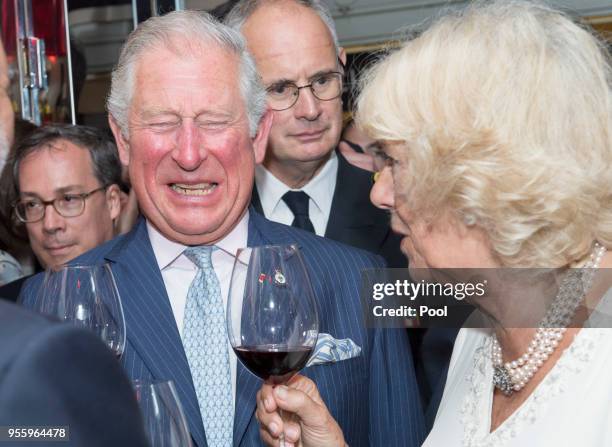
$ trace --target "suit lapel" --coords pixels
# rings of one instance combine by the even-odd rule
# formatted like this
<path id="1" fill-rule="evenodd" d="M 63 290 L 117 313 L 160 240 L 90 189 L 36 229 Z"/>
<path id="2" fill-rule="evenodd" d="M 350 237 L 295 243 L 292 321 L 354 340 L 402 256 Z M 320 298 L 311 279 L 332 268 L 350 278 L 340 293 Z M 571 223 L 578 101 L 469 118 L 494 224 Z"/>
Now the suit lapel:
<path id="1" fill-rule="evenodd" d="M 336 151 L 338 159 L 338 167 L 337 178 L 325 237 L 366 249 L 373 252 L 377 252 L 387 236 L 388 230 L 388 216 L 382 211 L 376 208 L 369 200 L 369 193 L 372 185 L 369 172 L 363 170 L 350 165 L 340 152 Z"/>
<path id="2" fill-rule="evenodd" d="M 155 379 L 174 381 L 179 398 L 184 410 L 191 434 L 198 446 L 205 447 L 206 443 L 203 425 L 189 367 L 180 336 L 162 277 L 148 237 L 145 220 L 141 219 L 134 230 L 105 257 L 115 264 L 113 268 L 122 299 L 125 316 L 128 339 Z"/>

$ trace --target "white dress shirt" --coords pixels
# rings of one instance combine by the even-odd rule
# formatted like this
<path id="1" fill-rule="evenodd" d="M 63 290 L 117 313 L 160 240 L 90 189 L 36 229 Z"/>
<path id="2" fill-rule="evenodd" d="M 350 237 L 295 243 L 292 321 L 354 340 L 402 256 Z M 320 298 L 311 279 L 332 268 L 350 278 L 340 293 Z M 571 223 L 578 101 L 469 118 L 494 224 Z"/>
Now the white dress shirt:
<path id="1" fill-rule="evenodd" d="M 302 191 L 309 195 L 309 217 L 317 235 L 324 236 L 330 214 L 333 196 L 335 190 L 338 166 L 338 160 L 334 150 L 329 159 L 318 173 L 304 186 L 298 190 L 293 189 L 286 185 L 263 166 L 257 165 L 255 175 L 255 182 L 265 217 L 273 221 L 288 225 L 291 225 L 294 219 L 294 215 L 282 198 L 287 191 Z"/>
<path id="2" fill-rule="evenodd" d="M 147 228 L 152 247 L 162 276 L 180 335 L 183 336 L 183 324 L 186 301 L 189 288 L 197 273 L 197 266 L 183 254 L 187 246 L 167 239 L 147 221 Z M 226 309 L 230 282 L 234 261 L 234 256 L 237 249 L 247 247 L 249 213 L 247 211 L 235 228 L 224 238 L 214 245 L 220 249 L 212 251 L 212 262 L 214 270 L 219 280 L 224 307 Z M 228 340 L 228 347 L 233 399 L 235 403 L 236 389 L 237 358 Z"/>

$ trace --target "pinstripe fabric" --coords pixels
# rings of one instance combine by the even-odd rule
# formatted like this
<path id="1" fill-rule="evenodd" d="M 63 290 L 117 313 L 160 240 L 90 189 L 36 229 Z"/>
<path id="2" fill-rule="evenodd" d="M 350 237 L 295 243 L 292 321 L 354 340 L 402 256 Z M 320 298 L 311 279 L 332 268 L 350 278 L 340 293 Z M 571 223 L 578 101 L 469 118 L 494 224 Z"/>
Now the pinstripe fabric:
<path id="1" fill-rule="evenodd" d="M 320 330 L 340 339 L 349 338 L 362 348 L 361 356 L 332 364 L 317 365 L 305 369 L 303 373 L 315 381 L 332 414 L 343 429 L 350 447 L 382 446 L 419 447 L 424 438 L 424 424 L 406 330 L 365 329 L 359 295 L 361 269 L 382 267 L 382 259 L 366 252 L 286 226 L 270 222 L 251 209 L 248 246 L 296 243 L 302 250 L 312 282 L 320 317 Z M 198 447 L 206 446 L 204 432 L 186 359 L 163 283 L 148 238 L 144 221 L 140 221 L 134 230 L 124 237 L 118 238 L 84 255 L 78 262 L 100 262 L 105 257 L 112 260 L 125 307 L 128 336 L 128 345 L 123 360 L 124 367 L 132 378 L 150 377 L 174 379 L 185 410 L 191 432 Z M 238 363 L 234 433 L 234 446 L 249 447 L 262 445 L 254 415 L 257 391 L 262 382 Z M 43 277 L 39 276 L 24 285 L 26 299 L 33 299 Z"/>

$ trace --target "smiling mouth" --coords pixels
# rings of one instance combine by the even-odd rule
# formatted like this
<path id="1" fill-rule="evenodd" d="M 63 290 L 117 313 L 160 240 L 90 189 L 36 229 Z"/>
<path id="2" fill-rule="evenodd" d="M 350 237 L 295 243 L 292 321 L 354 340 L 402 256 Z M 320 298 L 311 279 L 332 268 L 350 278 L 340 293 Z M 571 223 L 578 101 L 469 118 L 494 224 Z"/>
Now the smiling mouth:
<path id="1" fill-rule="evenodd" d="M 194 196 L 203 196 L 211 194 L 216 188 L 218 185 L 218 183 L 211 183 L 189 184 L 176 183 L 170 184 L 171 189 L 176 192 L 183 195 Z"/>

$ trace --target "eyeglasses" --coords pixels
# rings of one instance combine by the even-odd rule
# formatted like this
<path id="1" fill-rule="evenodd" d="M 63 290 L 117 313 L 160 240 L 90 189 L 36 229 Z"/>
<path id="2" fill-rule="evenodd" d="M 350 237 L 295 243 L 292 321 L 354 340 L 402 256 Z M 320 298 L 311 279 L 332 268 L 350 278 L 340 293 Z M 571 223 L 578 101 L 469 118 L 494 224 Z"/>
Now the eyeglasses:
<path id="1" fill-rule="evenodd" d="M 25 223 L 32 223 L 37 222 L 43 219 L 48 205 L 52 205 L 58 214 L 64 217 L 76 217 L 82 214 L 85 208 L 86 199 L 95 193 L 106 189 L 108 187 L 104 186 L 86 193 L 76 194 L 65 194 L 61 197 L 52 200 L 46 201 L 34 198 L 28 199 L 22 199 L 16 202 L 13 206 L 19 220 Z"/>
<path id="2" fill-rule="evenodd" d="M 287 110 L 295 105 L 299 98 L 300 90 L 306 88 L 310 89 L 315 98 L 322 101 L 329 101 L 338 98 L 342 93 L 342 73 L 338 72 L 328 72 L 320 75 L 312 79 L 310 84 L 299 86 L 292 82 L 281 82 L 273 84 L 266 89 L 269 106 L 272 110 L 279 111 Z"/>

